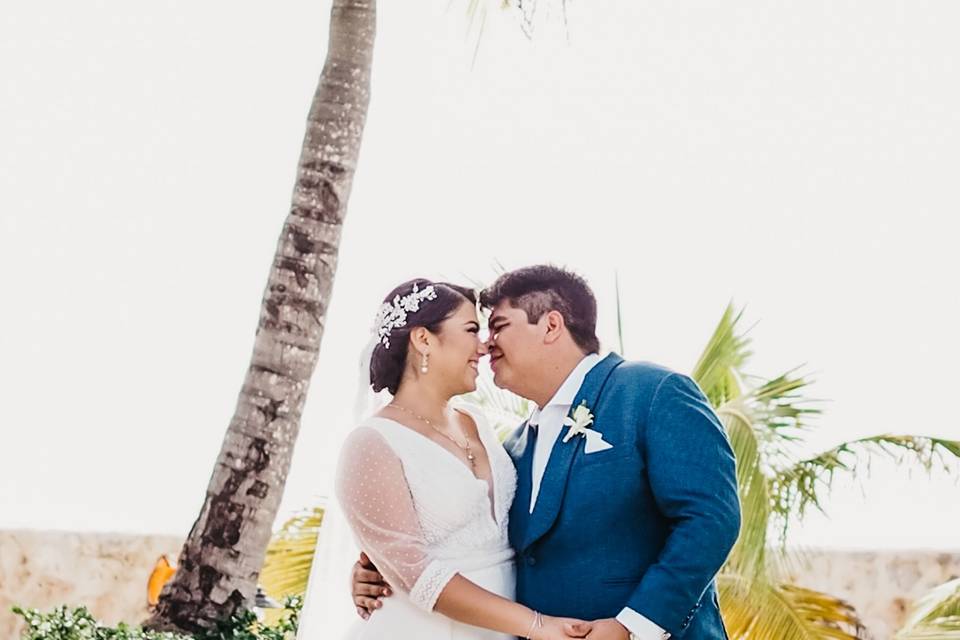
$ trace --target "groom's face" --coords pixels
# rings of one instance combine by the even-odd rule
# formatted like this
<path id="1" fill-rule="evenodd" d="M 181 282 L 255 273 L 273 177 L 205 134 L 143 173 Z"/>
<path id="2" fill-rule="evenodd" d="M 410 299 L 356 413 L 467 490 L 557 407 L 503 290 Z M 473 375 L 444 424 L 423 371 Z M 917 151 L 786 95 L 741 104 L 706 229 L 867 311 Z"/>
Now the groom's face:
<path id="1" fill-rule="evenodd" d="M 496 385 L 524 397 L 529 397 L 529 391 L 524 383 L 538 372 L 543 348 L 543 334 L 538 324 L 531 324 L 525 311 L 511 306 L 509 300 L 503 300 L 491 310 L 489 321 L 489 335 L 487 346 L 490 357 L 490 365 Z"/>

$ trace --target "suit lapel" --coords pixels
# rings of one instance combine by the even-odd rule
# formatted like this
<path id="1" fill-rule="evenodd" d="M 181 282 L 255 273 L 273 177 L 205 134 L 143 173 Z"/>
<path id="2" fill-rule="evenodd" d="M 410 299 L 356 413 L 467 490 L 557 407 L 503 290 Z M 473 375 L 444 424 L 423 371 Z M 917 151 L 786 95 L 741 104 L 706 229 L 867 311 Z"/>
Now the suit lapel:
<path id="1" fill-rule="evenodd" d="M 529 522 L 523 540 L 521 551 L 525 550 L 534 542 L 548 531 L 557 518 L 573 460 L 577 451 L 583 447 L 584 438 L 578 436 L 565 443 L 562 440 L 568 428 L 564 427 L 553 445 L 544 474 L 533 513 L 529 517 Z M 596 404 L 605 383 L 611 373 L 624 359 L 612 352 L 596 365 L 587 375 L 573 402 L 569 416 L 584 402 L 591 411 L 595 413 Z M 527 512 L 529 509 L 529 487 L 530 481 L 528 477 L 527 482 Z"/>
<path id="2" fill-rule="evenodd" d="M 522 540 L 529 516 L 529 507 L 531 491 L 531 466 L 532 452 L 528 452 L 529 433 L 528 422 L 524 422 L 515 437 L 504 444 L 517 469 L 517 487 L 514 500 L 510 509 L 508 531 L 511 546 L 518 547 Z"/>
<path id="3" fill-rule="evenodd" d="M 505 440 L 503 446 L 512 459 L 515 465 L 519 464 L 520 459 L 526 448 L 528 433 L 528 420 L 523 422 L 518 429 Z"/>

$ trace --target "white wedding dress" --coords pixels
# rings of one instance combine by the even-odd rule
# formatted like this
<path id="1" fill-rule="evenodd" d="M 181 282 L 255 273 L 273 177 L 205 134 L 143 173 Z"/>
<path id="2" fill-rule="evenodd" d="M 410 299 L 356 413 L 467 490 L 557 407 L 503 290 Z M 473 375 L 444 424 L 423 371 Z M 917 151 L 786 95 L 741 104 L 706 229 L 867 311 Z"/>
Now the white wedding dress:
<path id="1" fill-rule="evenodd" d="M 507 537 L 508 514 L 516 489 L 516 473 L 510 458 L 478 408 L 460 406 L 475 422 L 491 466 L 492 486 L 475 476 L 463 461 L 432 440 L 395 421 L 378 417 L 369 417 L 349 435 L 341 451 L 335 485 L 336 497 L 356 540 L 391 585 L 395 594 L 383 600 L 383 606 L 366 621 L 358 619 L 347 633 L 347 640 L 507 640 L 510 636 L 460 623 L 432 611 L 437 599 L 449 580 L 458 573 L 481 587 L 509 599 L 514 599 L 515 581 L 514 554 Z"/>

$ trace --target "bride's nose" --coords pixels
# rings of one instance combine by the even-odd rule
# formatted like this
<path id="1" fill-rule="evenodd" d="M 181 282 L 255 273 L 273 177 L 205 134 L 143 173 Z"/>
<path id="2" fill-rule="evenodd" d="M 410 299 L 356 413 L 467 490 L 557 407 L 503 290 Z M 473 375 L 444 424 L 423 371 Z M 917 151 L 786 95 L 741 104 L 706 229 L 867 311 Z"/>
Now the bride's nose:
<path id="1" fill-rule="evenodd" d="M 489 352 L 489 348 L 487 342 L 481 340 L 478 344 L 477 350 L 477 354 L 481 356 L 486 356 Z"/>

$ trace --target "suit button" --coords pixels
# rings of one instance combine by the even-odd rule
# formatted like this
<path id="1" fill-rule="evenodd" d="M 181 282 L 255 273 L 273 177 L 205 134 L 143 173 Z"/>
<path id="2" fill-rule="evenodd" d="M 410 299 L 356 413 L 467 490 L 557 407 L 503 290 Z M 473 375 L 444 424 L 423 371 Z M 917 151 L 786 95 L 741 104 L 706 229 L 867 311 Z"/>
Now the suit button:
<path id="1" fill-rule="evenodd" d="M 526 556 L 526 561 L 529 566 L 534 566 L 536 563 L 535 557 L 531 556 Z"/>

